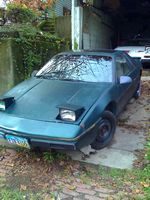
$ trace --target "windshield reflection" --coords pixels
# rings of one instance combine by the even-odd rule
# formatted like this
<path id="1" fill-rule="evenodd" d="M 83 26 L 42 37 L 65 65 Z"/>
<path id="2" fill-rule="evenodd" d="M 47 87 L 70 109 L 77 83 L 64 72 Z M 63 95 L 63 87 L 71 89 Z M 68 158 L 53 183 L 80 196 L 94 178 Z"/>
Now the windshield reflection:
<path id="1" fill-rule="evenodd" d="M 56 56 L 52 59 L 37 73 L 36 77 L 40 77 L 45 78 L 62 80 L 75 81 L 97 82 L 112 82 L 112 58 L 109 56 L 86 55 L 85 55 L 60 55 Z"/>

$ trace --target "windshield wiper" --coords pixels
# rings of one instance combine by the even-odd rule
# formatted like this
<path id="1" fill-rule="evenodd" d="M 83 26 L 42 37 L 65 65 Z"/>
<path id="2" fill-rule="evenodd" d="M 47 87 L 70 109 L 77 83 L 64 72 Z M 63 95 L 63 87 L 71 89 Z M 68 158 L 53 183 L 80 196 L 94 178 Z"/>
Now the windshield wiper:
<path id="1" fill-rule="evenodd" d="M 84 82 L 86 81 L 76 79 L 64 78 L 59 77 L 61 78 L 57 77 L 54 76 L 56 75 L 52 75 L 51 73 L 46 73 L 44 74 L 38 75 L 36 76 L 37 78 L 50 79 L 64 81 L 68 81 L 72 82 L 70 81 L 75 82 Z"/>
<path id="2" fill-rule="evenodd" d="M 47 74 L 42 74 L 35 77 L 37 78 L 50 79 L 58 79 L 52 75 L 49 74 L 45 75 Z"/>
<path id="3" fill-rule="evenodd" d="M 66 81 L 79 82 L 85 82 L 83 80 L 73 79 L 65 78 L 67 79 L 63 78 L 65 79 L 61 78 L 63 79 L 58 79 L 62 81 Z"/>
<path id="4" fill-rule="evenodd" d="M 51 71 L 53 72 L 49 72 L 43 73 L 40 75 L 35 76 L 38 78 L 46 78 L 46 79 L 50 78 L 55 79 L 59 79 L 59 77 L 54 77 L 60 75 L 60 72 L 58 71 L 54 72 L 56 71 Z"/>
<path id="5" fill-rule="evenodd" d="M 37 75 L 36 78 L 48 78 L 48 76 L 43 74 L 41 75 Z"/>

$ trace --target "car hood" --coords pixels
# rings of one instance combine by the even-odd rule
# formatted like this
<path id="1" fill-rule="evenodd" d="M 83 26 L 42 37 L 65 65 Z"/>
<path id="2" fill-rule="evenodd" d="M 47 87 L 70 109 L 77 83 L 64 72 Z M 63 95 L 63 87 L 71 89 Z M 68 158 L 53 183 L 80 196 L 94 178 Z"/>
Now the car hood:
<path id="1" fill-rule="evenodd" d="M 9 114 L 13 115 L 17 117 L 30 119 L 44 121 L 57 121 L 56 118 L 59 114 L 59 110 L 58 106 L 61 105 L 66 105 L 66 104 L 79 106 L 84 107 L 85 110 L 84 115 L 95 102 L 104 92 L 111 87 L 111 83 L 98 83 L 76 82 L 64 81 L 54 80 L 50 80 L 33 78 L 23 82 L 8 92 L 5 96 L 10 96 L 15 98 L 15 103 L 8 107 L 5 112 Z"/>

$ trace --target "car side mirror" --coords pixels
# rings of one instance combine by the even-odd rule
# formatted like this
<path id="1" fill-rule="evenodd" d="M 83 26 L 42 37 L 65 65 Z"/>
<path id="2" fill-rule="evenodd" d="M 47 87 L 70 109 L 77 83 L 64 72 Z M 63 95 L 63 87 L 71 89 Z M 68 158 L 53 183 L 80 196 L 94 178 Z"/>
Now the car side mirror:
<path id="1" fill-rule="evenodd" d="M 132 83 L 132 78 L 128 76 L 121 76 L 120 79 L 120 84 L 131 83 Z"/>
<path id="2" fill-rule="evenodd" d="M 36 73 L 37 75 L 38 70 L 34 70 L 31 74 L 31 77 L 35 77 Z"/>

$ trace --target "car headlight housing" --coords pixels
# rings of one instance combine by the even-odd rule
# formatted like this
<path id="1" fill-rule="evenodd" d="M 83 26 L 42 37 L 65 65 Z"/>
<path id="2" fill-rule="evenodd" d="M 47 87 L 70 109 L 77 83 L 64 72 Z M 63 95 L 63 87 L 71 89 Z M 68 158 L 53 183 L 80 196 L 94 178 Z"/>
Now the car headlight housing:
<path id="1" fill-rule="evenodd" d="M 2 97 L 4 98 L 0 98 L 0 110 L 4 111 L 5 110 L 14 102 L 14 97 Z"/>
<path id="2" fill-rule="evenodd" d="M 60 118 L 65 121 L 76 121 L 76 115 L 74 111 L 65 109 L 60 109 Z"/>
<path id="3" fill-rule="evenodd" d="M 73 122 L 77 121 L 80 116 L 81 116 L 85 109 L 82 107 L 75 105 L 65 104 L 67 105 L 62 105 L 58 106 L 59 110 L 59 116 L 58 114 L 57 119 L 64 121 Z"/>

